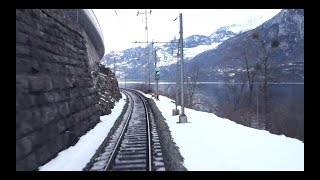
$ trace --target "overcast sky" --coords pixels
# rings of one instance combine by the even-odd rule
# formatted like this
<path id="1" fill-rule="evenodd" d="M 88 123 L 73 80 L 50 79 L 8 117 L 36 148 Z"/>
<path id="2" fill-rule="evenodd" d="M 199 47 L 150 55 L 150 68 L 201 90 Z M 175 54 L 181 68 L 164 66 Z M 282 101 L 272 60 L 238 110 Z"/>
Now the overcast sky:
<path id="1" fill-rule="evenodd" d="M 246 23 L 249 20 L 261 16 L 267 20 L 271 18 L 278 13 L 281 9 L 199 9 L 201 10 L 193 9 L 147 9 L 148 35 L 148 41 L 169 41 L 175 37 L 179 38 L 179 17 L 175 22 L 174 19 L 177 18 L 181 12 L 183 16 L 183 34 L 184 38 L 194 34 L 205 35 L 211 35 L 218 27 L 234 24 Z M 144 46 L 141 44 L 131 43 L 136 41 L 145 42 L 145 14 L 140 14 L 146 11 L 143 9 L 93 9 L 94 12 L 98 20 L 103 32 L 105 47 L 105 54 L 114 51 L 122 50 L 136 46 Z M 140 12 L 138 16 L 137 15 L 138 10 Z"/>

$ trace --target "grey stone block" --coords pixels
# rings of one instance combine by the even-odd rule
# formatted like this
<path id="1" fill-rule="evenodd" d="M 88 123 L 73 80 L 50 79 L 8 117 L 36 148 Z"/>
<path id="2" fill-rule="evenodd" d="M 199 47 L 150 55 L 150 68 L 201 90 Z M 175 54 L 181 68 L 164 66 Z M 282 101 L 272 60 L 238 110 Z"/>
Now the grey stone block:
<path id="1" fill-rule="evenodd" d="M 60 151 L 64 150 L 67 146 L 68 148 L 67 142 L 68 144 L 68 139 L 67 139 L 65 134 L 61 134 L 56 137 L 57 139 L 57 146 L 59 147 L 57 147 L 59 150 Z"/>
<path id="2" fill-rule="evenodd" d="M 56 122 L 52 122 L 48 124 L 42 127 L 43 128 L 39 131 L 39 135 L 42 137 L 37 139 L 37 144 L 46 144 L 48 140 L 53 139 L 58 135 L 58 131 L 57 124 Z"/>
<path id="3" fill-rule="evenodd" d="M 24 33 L 20 32 L 16 32 L 16 42 L 18 42 L 22 44 L 27 44 L 29 40 L 29 36 Z"/>
<path id="4" fill-rule="evenodd" d="M 55 90 L 60 89 L 63 88 L 61 86 L 62 82 L 61 84 L 61 78 L 58 76 L 54 77 L 52 77 L 52 81 L 53 89 L 57 89 Z"/>
<path id="5" fill-rule="evenodd" d="M 30 90 L 32 92 L 38 92 L 45 89 L 45 83 L 42 77 L 38 76 L 29 76 Z"/>
<path id="6" fill-rule="evenodd" d="M 74 82 L 75 80 L 71 78 L 67 77 L 63 80 L 65 81 L 65 86 L 66 88 L 70 88 L 73 87 Z"/>
<path id="7" fill-rule="evenodd" d="M 72 113 L 77 112 L 81 109 L 82 105 L 82 99 L 80 98 L 74 98 L 76 99 L 72 99 L 69 103 L 69 108 L 71 112 Z"/>
<path id="8" fill-rule="evenodd" d="M 36 74 L 40 72 L 41 70 L 39 63 L 35 60 L 29 62 L 31 66 L 30 65 L 30 70 L 27 72 L 30 72 L 32 74 Z"/>
<path id="9" fill-rule="evenodd" d="M 69 120 L 65 119 L 62 119 L 58 121 L 57 124 L 57 132 L 60 133 L 64 132 L 66 129 L 66 124 L 68 123 L 65 123 Z"/>
<path id="10" fill-rule="evenodd" d="M 47 62 L 42 62 L 41 65 L 42 71 L 46 73 L 46 74 L 53 73 L 54 73 L 55 70 L 51 63 Z"/>
<path id="11" fill-rule="evenodd" d="M 45 92 L 47 93 L 43 93 L 43 97 L 45 100 L 45 102 L 50 103 L 56 102 L 55 99 L 56 101 L 55 97 L 55 93 L 53 92 Z"/>
<path id="12" fill-rule="evenodd" d="M 20 22 L 16 22 L 16 32 L 20 32 L 18 31 L 23 32 L 28 34 L 32 34 L 32 33 L 34 30 L 35 29 L 31 26 L 30 26 L 23 22 L 19 21 Z"/>
<path id="13" fill-rule="evenodd" d="M 19 158 L 26 155 L 31 152 L 32 148 L 32 142 L 30 137 L 26 136 L 26 137 L 16 140 L 16 159 L 20 159 Z"/>
<path id="14" fill-rule="evenodd" d="M 32 116 L 32 118 L 30 120 L 31 125 L 35 128 L 38 128 L 42 126 L 43 124 L 41 120 L 42 120 L 42 118 L 41 109 L 35 108 L 37 109 L 30 110 L 27 112 L 31 112 Z"/>
<path id="15" fill-rule="evenodd" d="M 21 160 L 20 161 L 16 161 L 16 171 L 23 171 L 28 169 L 25 169 L 25 162 Z"/>
<path id="16" fill-rule="evenodd" d="M 65 103 L 62 103 L 58 105 L 59 113 L 61 116 L 61 117 L 65 117 L 66 116 L 70 113 L 69 106 L 67 102 L 63 102 Z"/>
<path id="17" fill-rule="evenodd" d="M 31 60 L 24 58 L 22 58 L 18 56 L 17 58 L 16 56 L 16 73 L 19 74 L 24 74 L 32 72 L 29 70 L 31 70 L 31 66 L 30 62 Z"/>
<path id="18" fill-rule="evenodd" d="M 51 105 L 51 106 L 44 107 L 41 109 L 42 115 L 41 122 L 42 120 L 43 124 L 47 124 L 49 123 L 58 117 L 58 111 L 56 106 L 55 105 Z"/>
<path id="19" fill-rule="evenodd" d="M 35 153 L 31 153 L 31 154 L 26 157 L 26 158 L 16 161 L 16 170 L 19 171 L 25 171 L 36 170 L 38 166 Z"/>
<path id="20" fill-rule="evenodd" d="M 52 122 L 45 127 L 46 128 L 49 135 L 49 137 L 48 135 L 49 139 L 55 139 L 59 133 L 58 123 L 56 122 Z"/>
<path id="21" fill-rule="evenodd" d="M 37 159 L 36 160 L 36 155 L 35 153 L 31 153 L 24 161 L 26 162 L 28 169 L 32 170 L 36 170 L 38 166 Z"/>
<path id="22" fill-rule="evenodd" d="M 80 75 L 84 73 L 84 69 L 80 67 L 81 68 L 76 67 L 74 68 L 75 72 L 76 75 Z M 83 66 L 82 63 L 81 66 Z"/>
<path id="23" fill-rule="evenodd" d="M 54 102 L 58 102 L 61 101 L 59 93 L 55 91 L 51 92 L 47 92 L 50 93 L 54 100 Z"/>
<path id="24" fill-rule="evenodd" d="M 57 146 L 57 141 L 56 139 L 52 139 L 48 141 L 47 142 L 47 148 L 49 152 L 49 153 L 51 156 L 55 156 L 59 151 L 58 147 Z"/>
<path id="25" fill-rule="evenodd" d="M 73 89 L 73 90 L 68 91 L 68 97 L 71 99 L 76 98 L 78 94 L 76 90 Z M 74 83 L 74 80 L 73 81 Z"/>
<path id="26" fill-rule="evenodd" d="M 33 131 L 34 129 L 32 125 L 29 121 L 18 121 L 18 123 L 16 123 L 16 138 L 20 138 L 24 135 L 29 133 Z M 30 114 L 31 114 L 32 113 L 27 113 Z M 32 115 L 28 115 L 30 116 Z"/>
<path id="27" fill-rule="evenodd" d="M 87 89 L 80 89 L 79 92 L 81 96 L 86 96 L 87 94 Z"/>
<path id="28" fill-rule="evenodd" d="M 42 94 L 41 94 L 35 97 L 35 99 L 37 106 L 42 106 L 47 104 L 51 102 L 53 102 L 54 99 L 53 98 L 51 94 L 49 93 L 44 93 Z"/>
<path id="29" fill-rule="evenodd" d="M 64 101 L 68 99 L 69 99 L 69 95 L 68 91 L 60 91 L 59 95 L 60 97 L 60 101 Z"/>
<path id="30" fill-rule="evenodd" d="M 31 106 L 35 105 L 35 101 L 33 96 L 31 95 L 27 95 L 20 93 L 18 94 L 16 94 L 16 108 L 18 109 L 22 108 L 20 109 L 25 109 Z"/>
<path id="31" fill-rule="evenodd" d="M 53 84 L 50 78 L 45 78 L 44 83 L 44 90 L 47 91 L 51 91 L 53 88 Z"/>
<path id="32" fill-rule="evenodd" d="M 42 165 L 43 164 L 44 164 L 50 160 L 50 155 L 46 145 L 44 145 L 42 146 L 36 150 L 35 155 L 36 153 L 36 159 L 37 163 Z"/>
<path id="33" fill-rule="evenodd" d="M 29 88 L 28 84 L 28 80 L 27 76 L 23 75 L 16 75 L 16 92 L 20 90 L 20 91 L 23 90 L 27 90 Z"/>

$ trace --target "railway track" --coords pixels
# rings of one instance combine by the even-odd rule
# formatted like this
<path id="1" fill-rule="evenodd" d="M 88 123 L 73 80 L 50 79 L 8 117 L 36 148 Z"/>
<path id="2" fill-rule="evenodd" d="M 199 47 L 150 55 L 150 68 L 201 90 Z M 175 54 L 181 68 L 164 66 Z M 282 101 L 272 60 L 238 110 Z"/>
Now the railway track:
<path id="1" fill-rule="evenodd" d="M 111 137 L 101 153 L 96 157 L 92 167 L 88 170 L 95 171 L 160 171 L 165 170 L 164 162 L 162 156 L 160 143 L 153 116 L 148 104 L 143 95 L 136 91 L 131 89 L 120 89 L 126 95 L 129 102 L 128 108 L 123 118 L 123 120 L 115 132 Z"/>

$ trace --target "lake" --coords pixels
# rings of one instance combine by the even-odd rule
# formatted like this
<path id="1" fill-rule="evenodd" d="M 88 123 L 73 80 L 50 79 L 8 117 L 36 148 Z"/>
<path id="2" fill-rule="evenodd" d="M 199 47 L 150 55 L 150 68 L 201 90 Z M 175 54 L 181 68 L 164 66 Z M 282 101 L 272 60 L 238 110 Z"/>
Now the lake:
<path id="1" fill-rule="evenodd" d="M 272 95 L 272 99 L 291 106 L 299 106 L 304 107 L 304 83 L 290 82 L 284 82 L 282 83 L 275 83 L 270 85 L 270 92 Z M 238 83 L 212 82 L 198 82 L 197 85 L 197 91 L 202 96 L 220 104 L 224 101 L 224 99 L 226 92 L 226 85 L 235 86 L 239 91 L 242 84 Z M 159 82 L 158 86 L 160 91 L 175 91 L 175 86 L 176 88 L 175 82 Z M 131 81 L 123 82 L 119 81 L 119 87 L 135 88 L 137 85 L 141 85 L 145 83 L 143 82 L 135 81 Z M 150 82 L 151 89 L 155 89 L 155 84 Z M 187 90 L 187 83 L 185 83 L 184 89 Z M 257 84 L 255 84 L 253 89 L 257 89 Z M 249 89 L 246 85 L 244 90 Z M 253 96 L 256 96 L 255 92 Z"/>

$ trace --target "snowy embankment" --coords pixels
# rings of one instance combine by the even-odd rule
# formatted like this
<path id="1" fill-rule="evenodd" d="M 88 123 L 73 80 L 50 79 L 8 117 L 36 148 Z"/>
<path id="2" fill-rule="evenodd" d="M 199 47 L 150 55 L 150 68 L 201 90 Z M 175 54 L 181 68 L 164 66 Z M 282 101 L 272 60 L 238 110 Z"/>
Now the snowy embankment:
<path id="1" fill-rule="evenodd" d="M 44 165 L 39 167 L 39 171 L 81 171 L 85 167 L 101 144 L 107 136 L 114 123 L 120 115 L 125 104 L 125 100 L 126 98 L 125 94 L 121 93 L 123 97 L 115 105 L 113 109 L 111 114 L 100 117 L 101 122 L 99 123 L 92 129 L 82 136 L 76 144 L 63 151 L 60 152 L 57 157 L 53 159 Z"/>
<path id="2" fill-rule="evenodd" d="M 304 143 L 299 140 L 278 135 L 271 134 L 267 131 L 250 128 L 236 123 L 230 120 L 221 118 L 211 113 L 196 111 L 191 109 L 185 108 L 185 114 L 187 115 L 189 123 L 177 123 L 179 120 L 179 116 L 172 116 L 172 109 L 175 109 L 175 104 L 171 102 L 172 100 L 163 96 L 159 96 L 160 101 L 155 101 L 157 106 L 162 113 L 170 129 L 173 138 L 179 148 L 181 153 L 184 158 L 184 165 L 188 170 L 231 171 L 304 171 Z M 145 96 L 151 98 L 150 94 Z"/>
<path id="3" fill-rule="evenodd" d="M 172 110 L 175 106 L 170 99 L 160 95 L 160 101 L 155 101 L 156 105 L 162 113 L 170 129 L 173 139 L 179 148 L 181 153 L 184 158 L 184 165 L 189 171 L 197 170 L 244 171 L 291 171 L 293 170 L 304 171 L 304 143 L 296 139 L 275 135 L 263 130 L 259 130 L 243 126 L 229 120 L 221 118 L 213 114 L 197 111 L 191 109 L 185 108 L 185 114 L 187 115 L 189 123 L 177 123 L 179 120 L 179 116 L 172 116 Z M 76 144 L 59 153 L 58 156 L 39 168 L 40 171 L 80 171 L 84 168 L 108 134 L 115 121 L 120 115 L 125 103 L 125 95 L 122 93 L 122 98 L 115 106 L 110 115 L 103 116 L 100 118 L 102 122 L 98 123 L 96 127 L 80 138 Z M 145 95 L 150 98 L 150 95 Z"/>

